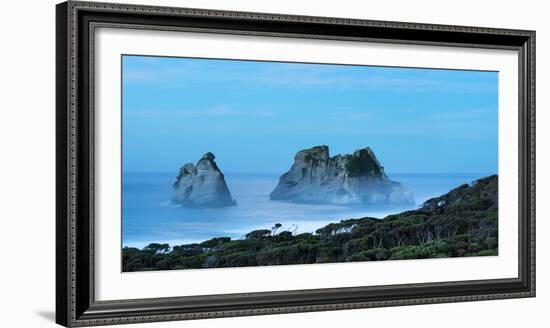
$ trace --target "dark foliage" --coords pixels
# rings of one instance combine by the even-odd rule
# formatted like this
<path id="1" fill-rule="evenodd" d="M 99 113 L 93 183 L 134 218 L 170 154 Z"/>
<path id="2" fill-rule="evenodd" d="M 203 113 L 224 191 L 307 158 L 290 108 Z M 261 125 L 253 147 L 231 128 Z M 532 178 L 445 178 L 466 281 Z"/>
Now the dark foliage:
<path id="1" fill-rule="evenodd" d="M 387 260 L 458 257 L 467 256 L 485 256 L 498 254 L 498 176 L 491 176 L 476 181 L 473 185 L 463 185 L 442 196 L 428 200 L 420 209 L 387 216 L 383 219 L 367 218 L 344 220 L 338 223 L 333 223 L 317 230 L 315 234 L 306 233 L 295 235 L 288 231 L 276 232 L 282 226 L 278 223 L 270 230 L 258 230 L 248 233 L 243 240 L 232 240 L 228 237 L 215 238 L 202 243 L 176 246 L 170 249 L 167 244 L 151 244 L 143 249 L 124 247 L 123 252 L 123 268 L 125 272 L 134 271 L 253 266 Z"/>
<path id="2" fill-rule="evenodd" d="M 350 177 L 355 177 L 364 176 L 370 174 L 374 176 L 379 177 L 383 175 L 382 170 L 380 166 L 372 157 L 368 156 L 360 156 L 362 157 L 350 156 L 348 155 L 349 160 L 346 165 L 346 169 L 348 170 Z"/>

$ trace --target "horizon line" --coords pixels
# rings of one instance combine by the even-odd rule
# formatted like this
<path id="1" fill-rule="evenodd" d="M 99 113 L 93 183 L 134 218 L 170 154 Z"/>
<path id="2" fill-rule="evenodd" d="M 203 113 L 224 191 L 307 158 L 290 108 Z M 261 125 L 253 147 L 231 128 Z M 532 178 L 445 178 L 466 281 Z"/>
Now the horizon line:
<path id="1" fill-rule="evenodd" d="M 386 173 L 385 171 L 386 175 L 397 174 L 399 175 L 404 174 L 428 174 L 441 175 L 445 174 L 464 175 L 473 175 L 477 174 L 486 175 L 498 175 L 498 172 L 490 171 L 471 171 L 473 172 L 465 171 L 449 171 L 427 172 L 423 172 L 419 171 L 415 172 L 411 171 L 391 171 Z M 234 175 L 238 174 L 247 175 L 245 174 L 254 175 L 270 175 L 285 174 L 280 171 L 274 172 L 273 171 L 269 172 L 266 171 L 262 172 L 248 172 L 230 171 L 221 172 L 225 175 Z M 123 170 L 121 174 L 146 173 L 171 173 L 178 174 L 179 169 L 175 170 L 153 170 L 149 171 L 139 170 Z"/>

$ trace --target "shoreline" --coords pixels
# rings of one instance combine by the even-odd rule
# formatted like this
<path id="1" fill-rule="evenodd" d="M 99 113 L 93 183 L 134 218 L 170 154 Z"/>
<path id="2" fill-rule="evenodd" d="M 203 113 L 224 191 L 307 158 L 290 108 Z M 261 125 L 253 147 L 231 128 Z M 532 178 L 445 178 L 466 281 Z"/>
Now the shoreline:
<path id="1" fill-rule="evenodd" d="M 317 230 L 322 228 L 327 225 L 332 224 L 338 221 L 342 221 L 352 219 L 359 219 L 365 217 L 376 218 L 374 219 L 382 220 L 391 215 L 397 215 L 405 211 L 418 209 L 423 203 L 419 204 L 415 204 L 412 208 L 404 208 L 387 211 L 372 212 L 356 217 L 346 217 L 341 219 L 329 218 L 325 220 L 301 221 L 293 221 L 293 223 L 285 222 L 288 220 L 281 220 L 271 223 L 270 226 L 260 225 L 229 231 L 227 235 L 214 235 L 205 239 L 175 239 L 138 241 L 126 243 L 122 247 L 138 248 L 142 249 L 148 245 L 153 243 L 174 245 L 199 244 L 214 238 L 226 237 L 230 237 L 234 240 L 244 240 L 246 234 L 254 230 L 269 229 L 276 224 L 279 223 L 283 225 L 283 227 L 280 231 L 286 231 L 293 230 L 294 226 L 296 226 L 295 233 L 313 233 Z M 236 235 L 237 233 L 241 237 L 235 238 L 228 235 Z M 379 216 L 373 215 L 378 213 L 382 215 Z"/>
<path id="2" fill-rule="evenodd" d="M 228 237 L 217 237 L 199 243 L 176 245 L 153 243 L 142 249 L 128 247 L 123 249 L 123 272 L 141 271 L 278 265 L 370 261 L 473 256 L 491 256 L 498 255 L 498 176 L 494 175 L 477 180 L 471 184 L 463 184 L 440 196 L 427 200 L 421 208 L 389 215 L 381 219 L 369 217 L 342 220 L 328 224 L 318 229 L 313 233 L 298 233 L 283 230 L 281 225 L 266 229 L 253 230 L 246 234 L 244 239 L 234 240 Z"/>
<path id="3" fill-rule="evenodd" d="M 145 234 L 133 233 L 137 238 L 122 238 L 121 247 L 131 247 L 142 248 L 151 243 L 167 243 L 175 245 L 198 243 L 220 236 L 228 236 L 235 240 L 243 239 L 245 234 L 253 230 L 268 228 L 276 223 L 281 223 L 286 226 L 298 225 L 297 233 L 312 232 L 328 224 L 351 218 L 372 217 L 379 219 L 408 210 L 414 210 L 419 208 L 428 200 L 452 189 L 448 188 L 444 192 L 433 190 L 430 194 L 425 191 L 435 186 L 434 182 L 442 177 L 453 178 L 463 177 L 458 181 L 469 184 L 476 178 L 471 175 L 481 176 L 479 173 L 458 173 L 392 173 L 387 175 L 404 177 L 408 176 L 410 181 L 420 177 L 428 180 L 422 181 L 416 188 L 410 187 L 414 194 L 415 203 L 409 206 L 385 206 L 376 208 L 356 206 L 344 206 L 329 204 L 321 204 L 327 207 L 339 207 L 347 209 L 349 213 L 341 213 L 341 217 L 336 213 L 324 215 L 320 214 L 308 219 L 298 218 L 292 214 L 282 215 L 281 219 L 274 216 L 271 221 L 267 218 L 258 218 L 257 222 L 250 217 L 244 216 L 241 222 L 247 222 L 248 226 L 223 227 L 226 228 L 207 235 L 200 234 L 199 238 L 188 238 L 184 236 L 173 238 L 148 238 Z M 225 175 L 228 181 L 235 177 L 238 185 L 242 185 L 242 181 L 239 181 L 239 176 L 245 179 L 260 177 L 274 177 L 278 175 L 271 173 L 249 173 L 243 174 L 230 172 Z M 173 175 L 168 172 L 128 172 L 125 174 L 151 175 Z M 184 208 L 191 213 L 191 221 L 183 220 L 179 222 L 195 222 L 198 211 L 193 214 L 193 209 Z M 288 202 L 280 202 L 286 206 L 307 206 L 313 204 L 308 204 Z M 239 218 L 234 214 L 228 213 L 232 219 Z M 242 202 L 240 207 L 248 205 L 250 201 L 246 203 Z M 269 196 L 267 193 L 264 198 L 266 202 Z M 220 218 L 227 214 L 219 213 Z M 430 183 L 429 187 L 426 187 L 426 181 Z M 279 201 L 268 201 L 273 204 Z M 165 223 L 165 227 L 169 227 L 169 223 Z M 140 234 L 147 238 L 139 238 Z M 146 228 L 136 228 L 141 231 Z M 309 211 L 306 207 L 302 211 Z M 459 185 L 453 184 L 453 188 Z M 126 227 L 122 226 L 124 232 Z M 144 221 L 146 225 L 150 223 Z"/>

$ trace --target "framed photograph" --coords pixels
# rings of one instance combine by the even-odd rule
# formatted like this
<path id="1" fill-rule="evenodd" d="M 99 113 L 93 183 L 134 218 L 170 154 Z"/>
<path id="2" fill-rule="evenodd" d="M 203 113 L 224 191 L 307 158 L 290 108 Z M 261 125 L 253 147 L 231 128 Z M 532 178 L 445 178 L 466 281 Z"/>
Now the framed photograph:
<path id="1" fill-rule="evenodd" d="M 63 326 L 82 326 L 483 300 L 535 296 L 535 31 L 361 20 L 71 1 L 57 5 L 57 294 L 56 321 Z"/>

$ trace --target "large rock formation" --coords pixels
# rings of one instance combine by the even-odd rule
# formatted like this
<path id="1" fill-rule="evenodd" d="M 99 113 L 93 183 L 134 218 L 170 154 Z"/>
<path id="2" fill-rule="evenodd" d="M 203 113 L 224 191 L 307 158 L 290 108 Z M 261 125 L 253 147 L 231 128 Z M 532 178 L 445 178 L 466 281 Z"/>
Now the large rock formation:
<path id="1" fill-rule="evenodd" d="M 328 146 L 318 146 L 300 151 L 295 156 L 295 161 L 290 170 L 281 176 L 278 184 L 269 196 L 271 200 L 291 201 L 302 203 L 318 203 L 367 205 L 390 204 L 414 204 L 412 193 L 406 190 L 397 182 L 390 181 L 370 148 L 366 148 L 355 151 L 352 155 L 337 155 L 330 158 Z"/>
<path id="2" fill-rule="evenodd" d="M 233 200 L 222 173 L 214 160 L 214 154 L 208 152 L 198 161 L 196 166 L 191 163 L 187 163 L 181 168 L 179 173 L 173 186 L 173 202 L 184 206 L 193 207 L 220 207 L 236 205 L 236 201 Z"/>

